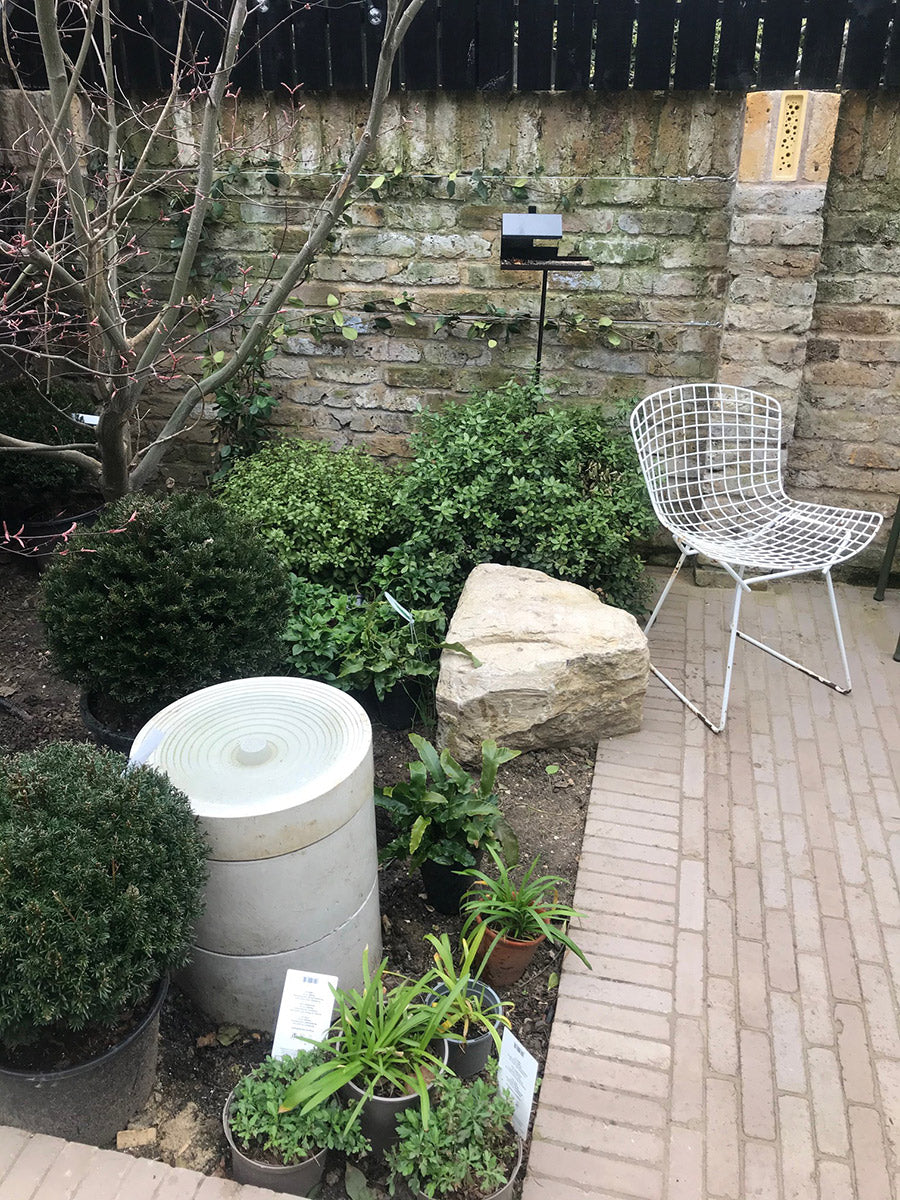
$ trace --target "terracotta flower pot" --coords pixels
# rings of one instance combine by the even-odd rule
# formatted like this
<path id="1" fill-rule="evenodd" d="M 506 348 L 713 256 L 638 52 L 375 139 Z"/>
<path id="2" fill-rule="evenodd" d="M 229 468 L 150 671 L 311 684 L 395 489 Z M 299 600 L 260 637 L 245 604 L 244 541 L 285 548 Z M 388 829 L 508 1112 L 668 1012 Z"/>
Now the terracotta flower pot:
<path id="1" fill-rule="evenodd" d="M 547 938 L 542 934 L 536 938 L 527 940 L 511 939 L 498 934 L 489 926 L 485 926 L 485 931 L 475 960 L 480 961 L 486 959 L 481 975 L 485 982 L 493 986 L 507 986 L 518 981 L 531 963 L 538 948 Z"/>

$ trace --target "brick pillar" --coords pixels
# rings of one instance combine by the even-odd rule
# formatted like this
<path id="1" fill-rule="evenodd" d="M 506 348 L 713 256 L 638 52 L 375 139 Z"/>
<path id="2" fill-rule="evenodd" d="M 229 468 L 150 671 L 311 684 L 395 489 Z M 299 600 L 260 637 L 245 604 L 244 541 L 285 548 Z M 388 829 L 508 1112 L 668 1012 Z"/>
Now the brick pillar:
<path id="1" fill-rule="evenodd" d="M 792 435 L 813 309 L 823 236 L 823 211 L 840 98 L 832 93 L 774 91 L 748 94 L 737 180 L 734 192 L 726 271 L 730 278 L 724 312 L 718 378 L 722 382 L 752 387 L 775 396 L 783 405 L 787 440 Z"/>

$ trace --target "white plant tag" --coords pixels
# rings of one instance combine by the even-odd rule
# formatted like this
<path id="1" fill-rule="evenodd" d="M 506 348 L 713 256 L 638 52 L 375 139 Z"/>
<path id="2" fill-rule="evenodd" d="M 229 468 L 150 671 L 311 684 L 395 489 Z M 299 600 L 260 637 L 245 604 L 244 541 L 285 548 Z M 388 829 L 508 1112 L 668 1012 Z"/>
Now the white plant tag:
<path id="1" fill-rule="evenodd" d="M 409 624 L 413 642 L 416 643 L 415 619 L 412 613 L 401 605 L 391 594 L 386 591 L 383 594 L 390 607 L 404 620 Z"/>
<path id="2" fill-rule="evenodd" d="M 331 1023 L 334 997 L 331 988 L 338 986 L 338 977 L 288 969 L 285 975 L 285 981 L 274 1036 L 271 1054 L 276 1058 L 297 1053 L 311 1048 L 311 1043 L 324 1037 Z"/>
<path id="3" fill-rule="evenodd" d="M 537 1078 L 538 1062 L 508 1028 L 504 1028 L 501 1043 L 498 1068 L 498 1090 L 509 1092 L 515 1104 L 515 1109 L 510 1123 L 522 1139 L 527 1137 Z"/>
<path id="4" fill-rule="evenodd" d="M 144 765 L 165 737 L 165 731 L 157 727 L 149 729 L 139 746 L 132 748 L 126 771 L 135 767 Z"/>

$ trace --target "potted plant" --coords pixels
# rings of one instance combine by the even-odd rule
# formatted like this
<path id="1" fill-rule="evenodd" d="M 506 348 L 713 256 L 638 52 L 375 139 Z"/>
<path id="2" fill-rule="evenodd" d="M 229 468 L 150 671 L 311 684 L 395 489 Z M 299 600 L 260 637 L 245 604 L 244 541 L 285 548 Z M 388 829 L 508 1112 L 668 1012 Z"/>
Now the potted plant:
<path id="1" fill-rule="evenodd" d="M 426 1126 L 418 1109 L 407 1110 L 398 1120 L 398 1139 L 384 1155 L 392 1173 L 389 1186 L 393 1196 L 401 1179 L 419 1200 L 509 1200 L 522 1162 L 522 1143 L 509 1123 L 515 1106 L 507 1093 L 498 1093 L 495 1075 L 465 1081 L 449 1074 L 441 1080 L 430 1120 Z"/>
<path id="2" fill-rule="evenodd" d="M 381 853 L 382 860 L 409 858 L 411 867 L 419 866 L 429 900 L 438 911 L 449 915 L 458 914 L 460 899 L 468 884 L 463 869 L 477 866 L 485 845 L 498 841 L 508 862 L 518 861 L 518 846 L 514 833 L 500 811 L 495 789 L 498 768 L 521 752 L 500 747 L 492 739 L 482 743 L 482 767 L 478 782 L 445 750 L 438 753 L 434 746 L 418 734 L 408 735 L 420 759 L 408 765 L 409 781 L 378 790 L 375 803 L 388 813 L 397 834 Z"/>
<path id="3" fill-rule="evenodd" d="M 367 950 L 363 958 L 363 991 L 335 989 L 336 1018 L 330 1034 L 316 1044 L 326 1057 L 289 1087 L 282 1104 L 285 1112 L 297 1106 L 305 1116 L 340 1090 L 349 1107 L 347 1126 L 358 1120 L 375 1153 L 381 1153 L 395 1137 L 397 1114 L 407 1107 L 418 1104 L 427 1125 L 430 1089 L 446 1065 L 447 1049 L 440 1028 L 462 984 L 432 1004 L 426 999 L 436 975 L 431 971 L 417 981 L 390 974 L 384 959 L 370 976 Z"/>
<path id="4" fill-rule="evenodd" d="M 284 1112 L 281 1107 L 285 1094 L 294 1081 L 323 1061 L 322 1050 L 311 1050 L 280 1058 L 269 1057 L 241 1079 L 226 1100 L 223 1111 L 223 1128 L 232 1153 L 232 1173 L 236 1182 L 266 1187 L 293 1195 L 306 1196 L 322 1178 L 327 1150 L 337 1150 L 349 1155 L 362 1155 L 371 1148 L 356 1123 L 347 1124 L 347 1115 L 336 1096 L 304 1114 L 296 1107 Z"/>
<path id="5" fill-rule="evenodd" d="M 154 1082 L 158 1023 L 168 973 L 186 963 L 194 924 L 200 913 L 205 875 L 205 844 L 187 800 L 165 777 L 148 768 L 126 769 L 125 758 L 86 744 L 52 743 L 36 751 L 0 758 L 0 1123 L 96 1144 L 108 1143 L 146 1101 Z"/>
<path id="6" fill-rule="evenodd" d="M 462 938 L 462 959 L 457 969 L 448 934 L 426 934 L 426 940 L 434 949 L 435 972 L 438 980 L 433 987 L 437 996 L 453 994 L 456 998 L 447 1010 L 442 1029 L 448 1048 L 448 1068 L 458 1076 L 468 1078 L 478 1074 L 487 1064 L 492 1046 L 499 1052 L 500 1044 L 499 1027 L 511 1025 L 499 996 L 484 982 L 471 976 L 479 974 L 475 966 L 485 930 L 485 925 L 478 925 L 470 942 Z"/>
<path id="7" fill-rule="evenodd" d="M 270 673 L 283 663 L 282 633 L 289 609 L 287 575 L 251 528 L 207 497 L 179 496 L 161 500 L 139 495 L 127 497 L 108 508 L 100 525 L 69 538 L 64 554 L 56 555 L 42 582 L 40 613 L 54 665 L 64 677 L 83 687 L 83 714 L 91 734 L 127 752 L 135 731 L 160 708 L 190 692 L 226 680 Z"/>
<path id="8" fill-rule="evenodd" d="M 474 869 L 463 873 L 478 881 L 467 893 L 462 903 L 462 909 L 466 916 L 462 931 L 464 936 L 480 924 L 485 925 L 485 935 L 478 948 L 478 955 L 484 958 L 483 975 L 486 981 L 496 986 L 509 985 L 521 978 L 542 942 L 547 941 L 571 949 L 590 969 L 590 963 L 566 930 L 565 924 L 583 914 L 558 900 L 558 887 L 566 882 L 561 877 L 552 875 L 535 876 L 539 859 L 534 859 L 517 885 L 498 854 L 488 845 L 488 850 L 497 869 L 498 878 L 492 878 Z"/>

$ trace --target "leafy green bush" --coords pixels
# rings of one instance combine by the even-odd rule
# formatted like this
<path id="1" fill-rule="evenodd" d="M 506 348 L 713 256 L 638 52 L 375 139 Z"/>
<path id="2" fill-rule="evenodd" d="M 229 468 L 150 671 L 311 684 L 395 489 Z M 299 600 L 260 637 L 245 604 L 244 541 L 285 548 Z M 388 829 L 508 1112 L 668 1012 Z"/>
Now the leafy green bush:
<path id="1" fill-rule="evenodd" d="M 0 431 L 12 437 L 54 445 L 91 440 L 88 433 L 55 410 L 93 412 L 95 403 L 75 387 L 61 382 L 54 384 L 51 394 L 52 406 L 29 378 L 22 378 L 0 384 Z M 77 465 L 50 457 L 31 454 L 2 453 L 0 457 L 0 491 L 12 501 L 32 500 L 46 493 L 56 495 L 69 491 L 83 479 L 83 473 Z"/>
<path id="2" fill-rule="evenodd" d="M 380 700 L 400 682 L 407 679 L 436 680 L 439 668 L 439 652 L 446 621 L 440 609 L 415 610 L 415 630 L 383 599 L 370 600 L 300 578 L 292 577 L 292 614 L 286 627 L 285 640 L 289 643 L 291 668 L 305 678 L 313 678 L 349 691 L 361 691 L 372 685 Z"/>
<path id="3" fill-rule="evenodd" d="M 280 1111 L 288 1087 L 307 1072 L 325 1061 L 325 1053 L 318 1049 L 276 1059 L 270 1056 L 237 1083 L 228 1113 L 228 1123 L 239 1148 L 250 1158 L 266 1161 L 264 1155 L 271 1154 L 283 1165 L 295 1164 L 326 1149 L 337 1150 L 350 1155 L 360 1155 L 370 1150 L 370 1144 L 356 1124 L 347 1127 L 345 1111 L 335 1096 L 304 1115 L 298 1107 L 285 1112 Z"/>
<path id="4" fill-rule="evenodd" d="M 194 690 L 225 680 L 264 674 L 283 663 L 283 633 L 289 608 L 288 575 L 248 524 L 207 497 L 181 496 L 161 501 L 136 494 L 109 506 L 97 527 L 72 536 L 65 554 L 57 556 L 43 578 L 40 614 L 54 661 L 62 676 L 121 705 L 152 711 Z"/>
<path id="5" fill-rule="evenodd" d="M 218 490 L 223 505 L 251 521 L 268 540 L 286 568 L 311 581 L 353 590 L 368 583 L 375 561 L 394 541 L 396 527 L 393 506 L 395 476 L 360 449 L 350 447 L 334 450 L 326 443 L 294 439 L 268 444 L 251 456 L 236 462 Z"/>
<path id="6" fill-rule="evenodd" d="M 421 1192 L 434 1200 L 491 1195 L 507 1183 L 517 1162 L 518 1140 L 509 1122 L 513 1114 L 514 1104 L 508 1092 L 498 1093 L 495 1072 L 467 1082 L 447 1072 L 438 1080 L 436 1101 L 429 1120 L 425 1122 L 419 1109 L 414 1106 L 399 1113 L 397 1121 L 398 1141 L 384 1153 L 392 1173 L 389 1190 L 395 1195 L 397 1182 L 402 1179 L 413 1193 Z"/>
<path id="7" fill-rule="evenodd" d="M 186 963 L 194 924 L 201 910 L 206 848 L 186 798 L 162 775 L 146 767 L 123 772 L 124 757 L 83 744 L 57 743 L 0 760 L 0 1041 L 9 1046 L 32 1043 L 42 1035 L 114 1023 L 126 1008 L 143 1001 L 161 976 Z"/>
<path id="8" fill-rule="evenodd" d="M 639 610 L 645 595 L 642 563 L 634 549 L 635 541 L 655 527 L 631 440 L 619 416 L 607 417 L 599 408 L 564 410 L 546 406 L 542 392 L 535 386 L 510 383 L 500 390 L 477 394 L 467 403 L 450 403 L 440 411 L 422 413 L 420 428 L 411 443 L 415 456 L 398 489 L 397 508 L 411 532 L 383 558 L 377 569 L 378 582 L 419 602 L 438 602 L 452 607 L 471 568 L 483 561 L 533 568 L 596 589 L 608 603 Z"/>

